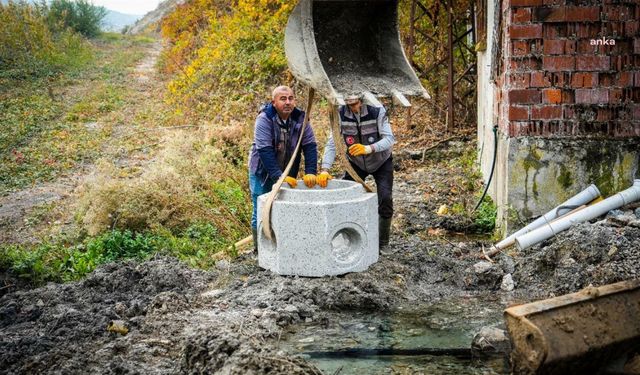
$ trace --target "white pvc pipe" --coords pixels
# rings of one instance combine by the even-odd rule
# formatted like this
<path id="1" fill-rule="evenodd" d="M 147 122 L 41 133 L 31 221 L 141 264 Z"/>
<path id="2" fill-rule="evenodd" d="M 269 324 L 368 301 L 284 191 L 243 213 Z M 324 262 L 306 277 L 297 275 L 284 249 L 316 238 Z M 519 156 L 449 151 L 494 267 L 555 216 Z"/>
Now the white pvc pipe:
<path id="1" fill-rule="evenodd" d="M 616 194 L 602 201 L 587 207 L 575 213 L 538 228 L 515 239 L 517 246 L 520 250 L 524 250 L 565 230 L 575 224 L 590 220 L 598 217 L 606 213 L 611 210 L 618 208 L 635 201 L 640 200 L 640 179 L 636 179 L 631 187 Z"/>
<path id="2" fill-rule="evenodd" d="M 512 245 L 516 238 L 524 234 L 528 233 L 541 226 L 549 223 L 560 216 L 569 212 L 575 208 L 588 203 L 600 196 L 600 192 L 596 186 L 592 184 L 582 191 L 548 212 L 531 223 L 512 234 L 495 245 L 496 248 L 502 249 Z M 568 210 L 562 214 L 558 212 L 564 209 Z"/>

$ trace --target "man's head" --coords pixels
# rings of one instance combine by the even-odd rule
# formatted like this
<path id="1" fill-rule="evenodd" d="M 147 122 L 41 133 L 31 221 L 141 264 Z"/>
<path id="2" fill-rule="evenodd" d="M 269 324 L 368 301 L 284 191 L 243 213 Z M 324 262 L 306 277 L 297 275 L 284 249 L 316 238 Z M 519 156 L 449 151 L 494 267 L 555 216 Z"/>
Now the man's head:
<path id="1" fill-rule="evenodd" d="M 346 97 L 345 98 L 345 102 L 349 107 L 350 111 L 353 113 L 359 113 L 362 104 L 362 100 L 360 96 L 358 95 L 350 95 Z"/>
<path id="2" fill-rule="evenodd" d="M 295 107 L 295 97 L 293 91 L 290 87 L 286 86 L 278 86 L 273 90 L 272 95 L 272 102 L 280 118 L 284 120 L 287 120 L 293 111 Z"/>

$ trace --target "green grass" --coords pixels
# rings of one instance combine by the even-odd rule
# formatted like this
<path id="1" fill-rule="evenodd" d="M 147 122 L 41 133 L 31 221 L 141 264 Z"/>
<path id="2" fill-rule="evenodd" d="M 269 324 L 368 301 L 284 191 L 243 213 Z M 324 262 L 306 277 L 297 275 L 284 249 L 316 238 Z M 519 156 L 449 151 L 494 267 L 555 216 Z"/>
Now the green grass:
<path id="1" fill-rule="evenodd" d="M 25 79 L 4 79 L 0 81 L 0 194 L 20 189 L 33 184 L 50 180 L 77 167 L 81 163 L 93 162 L 99 154 L 101 145 L 111 134 L 112 121 L 107 117 L 112 113 L 118 112 L 126 103 L 132 89 L 128 73 L 144 54 L 143 48 L 151 42 L 137 37 L 112 36 L 108 34 L 95 42 L 93 62 L 80 69 L 75 69 L 60 76 L 54 80 L 41 78 Z M 104 119 L 107 124 L 97 131 L 86 124 Z"/>
<path id="2" fill-rule="evenodd" d="M 217 229 L 210 224 L 197 223 L 192 225 L 178 235 L 173 234 L 166 230 L 159 230 L 140 233 L 129 231 L 112 230 L 101 235 L 72 245 L 75 241 L 66 239 L 61 237 L 38 245 L 0 245 L 0 271 L 9 273 L 37 285 L 51 281 L 56 282 L 78 280 L 102 264 L 125 259 L 146 259 L 156 254 L 172 255 L 193 266 L 204 268 L 208 268 L 214 265 L 217 258 L 216 254 L 229 248 L 232 242 L 222 239 L 218 234 Z"/>

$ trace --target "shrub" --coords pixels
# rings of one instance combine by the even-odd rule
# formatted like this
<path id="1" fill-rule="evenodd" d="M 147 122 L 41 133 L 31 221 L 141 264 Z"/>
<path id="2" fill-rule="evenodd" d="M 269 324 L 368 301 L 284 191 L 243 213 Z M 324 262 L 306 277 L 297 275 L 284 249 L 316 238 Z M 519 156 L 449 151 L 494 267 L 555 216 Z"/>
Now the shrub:
<path id="1" fill-rule="evenodd" d="M 31 5 L 24 3 L 9 2 L 8 4 L 0 4 L 0 59 L 0 78 L 8 78 L 21 79 L 36 77 L 52 76 L 81 67 L 91 60 L 92 54 L 90 47 L 80 36 L 68 30 L 52 30 L 47 20 L 47 7 L 43 5 Z"/>
<path id="2" fill-rule="evenodd" d="M 495 227 L 496 220 L 497 214 L 497 207 L 489 197 L 485 197 L 485 199 L 480 205 L 478 209 L 476 210 L 474 219 L 476 226 L 478 232 L 483 233 L 489 233 L 493 231 Z"/>
<path id="3" fill-rule="evenodd" d="M 103 7 L 99 6 L 95 6 L 86 0 L 52 0 L 49 5 L 48 17 L 51 27 L 60 27 L 69 28 L 87 37 L 97 37 L 100 33 L 100 26 L 104 18 L 107 14 L 107 10 Z"/>

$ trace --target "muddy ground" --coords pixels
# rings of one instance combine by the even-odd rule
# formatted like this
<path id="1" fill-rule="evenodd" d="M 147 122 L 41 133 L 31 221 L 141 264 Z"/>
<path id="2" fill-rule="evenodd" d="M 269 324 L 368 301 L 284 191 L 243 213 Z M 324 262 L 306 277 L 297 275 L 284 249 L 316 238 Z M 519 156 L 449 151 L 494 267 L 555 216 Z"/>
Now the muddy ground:
<path id="1" fill-rule="evenodd" d="M 81 281 L 67 284 L 51 284 L 35 289 L 12 290 L 0 298 L 0 372 L 9 373 L 201 374 L 206 373 L 235 374 L 321 374 L 309 361 L 278 349 L 278 342 L 283 336 L 309 322 L 330 321 L 336 313 L 389 310 L 401 304 L 428 303 L 457 296 L 477 295 L 500 300 L 505 305 L 578 290 L 590 284 L 597 285 L 636 277 L 640 272 L 640 223 L 633 210 L 617 212 L 598 222 L 583 224 L 522 253 L 512 251 L 498 256 L 495 263 L 479 263 L 482 246 L 488 247 L 491 242 L 486 238 L 456 233 L 465 228 L 472 232 L 469 222 L 454 222 L 434 213 L 444 198 L 432 189 L 452 172 L 438 167 L 437 162 L 454 156 L 466 145 L 454 143 L 429 156 L 418 168 L 410 157 L 398 156 L 395 191 L 396 218 L 390 246 L 381 251 L 380 260 L 366 272 L 326 278 L 282 277 L 258 268 L 255 254 L 244 255 L 231 262 L 221 261 L 213 271 L 192 269 L 172 258 L 159 257 L 140 263 L 131 261 L 105 265 Z M 516 288 L 512 291 L 501 290 L 501 284 L 506 274 L 511 274 Z"/>

